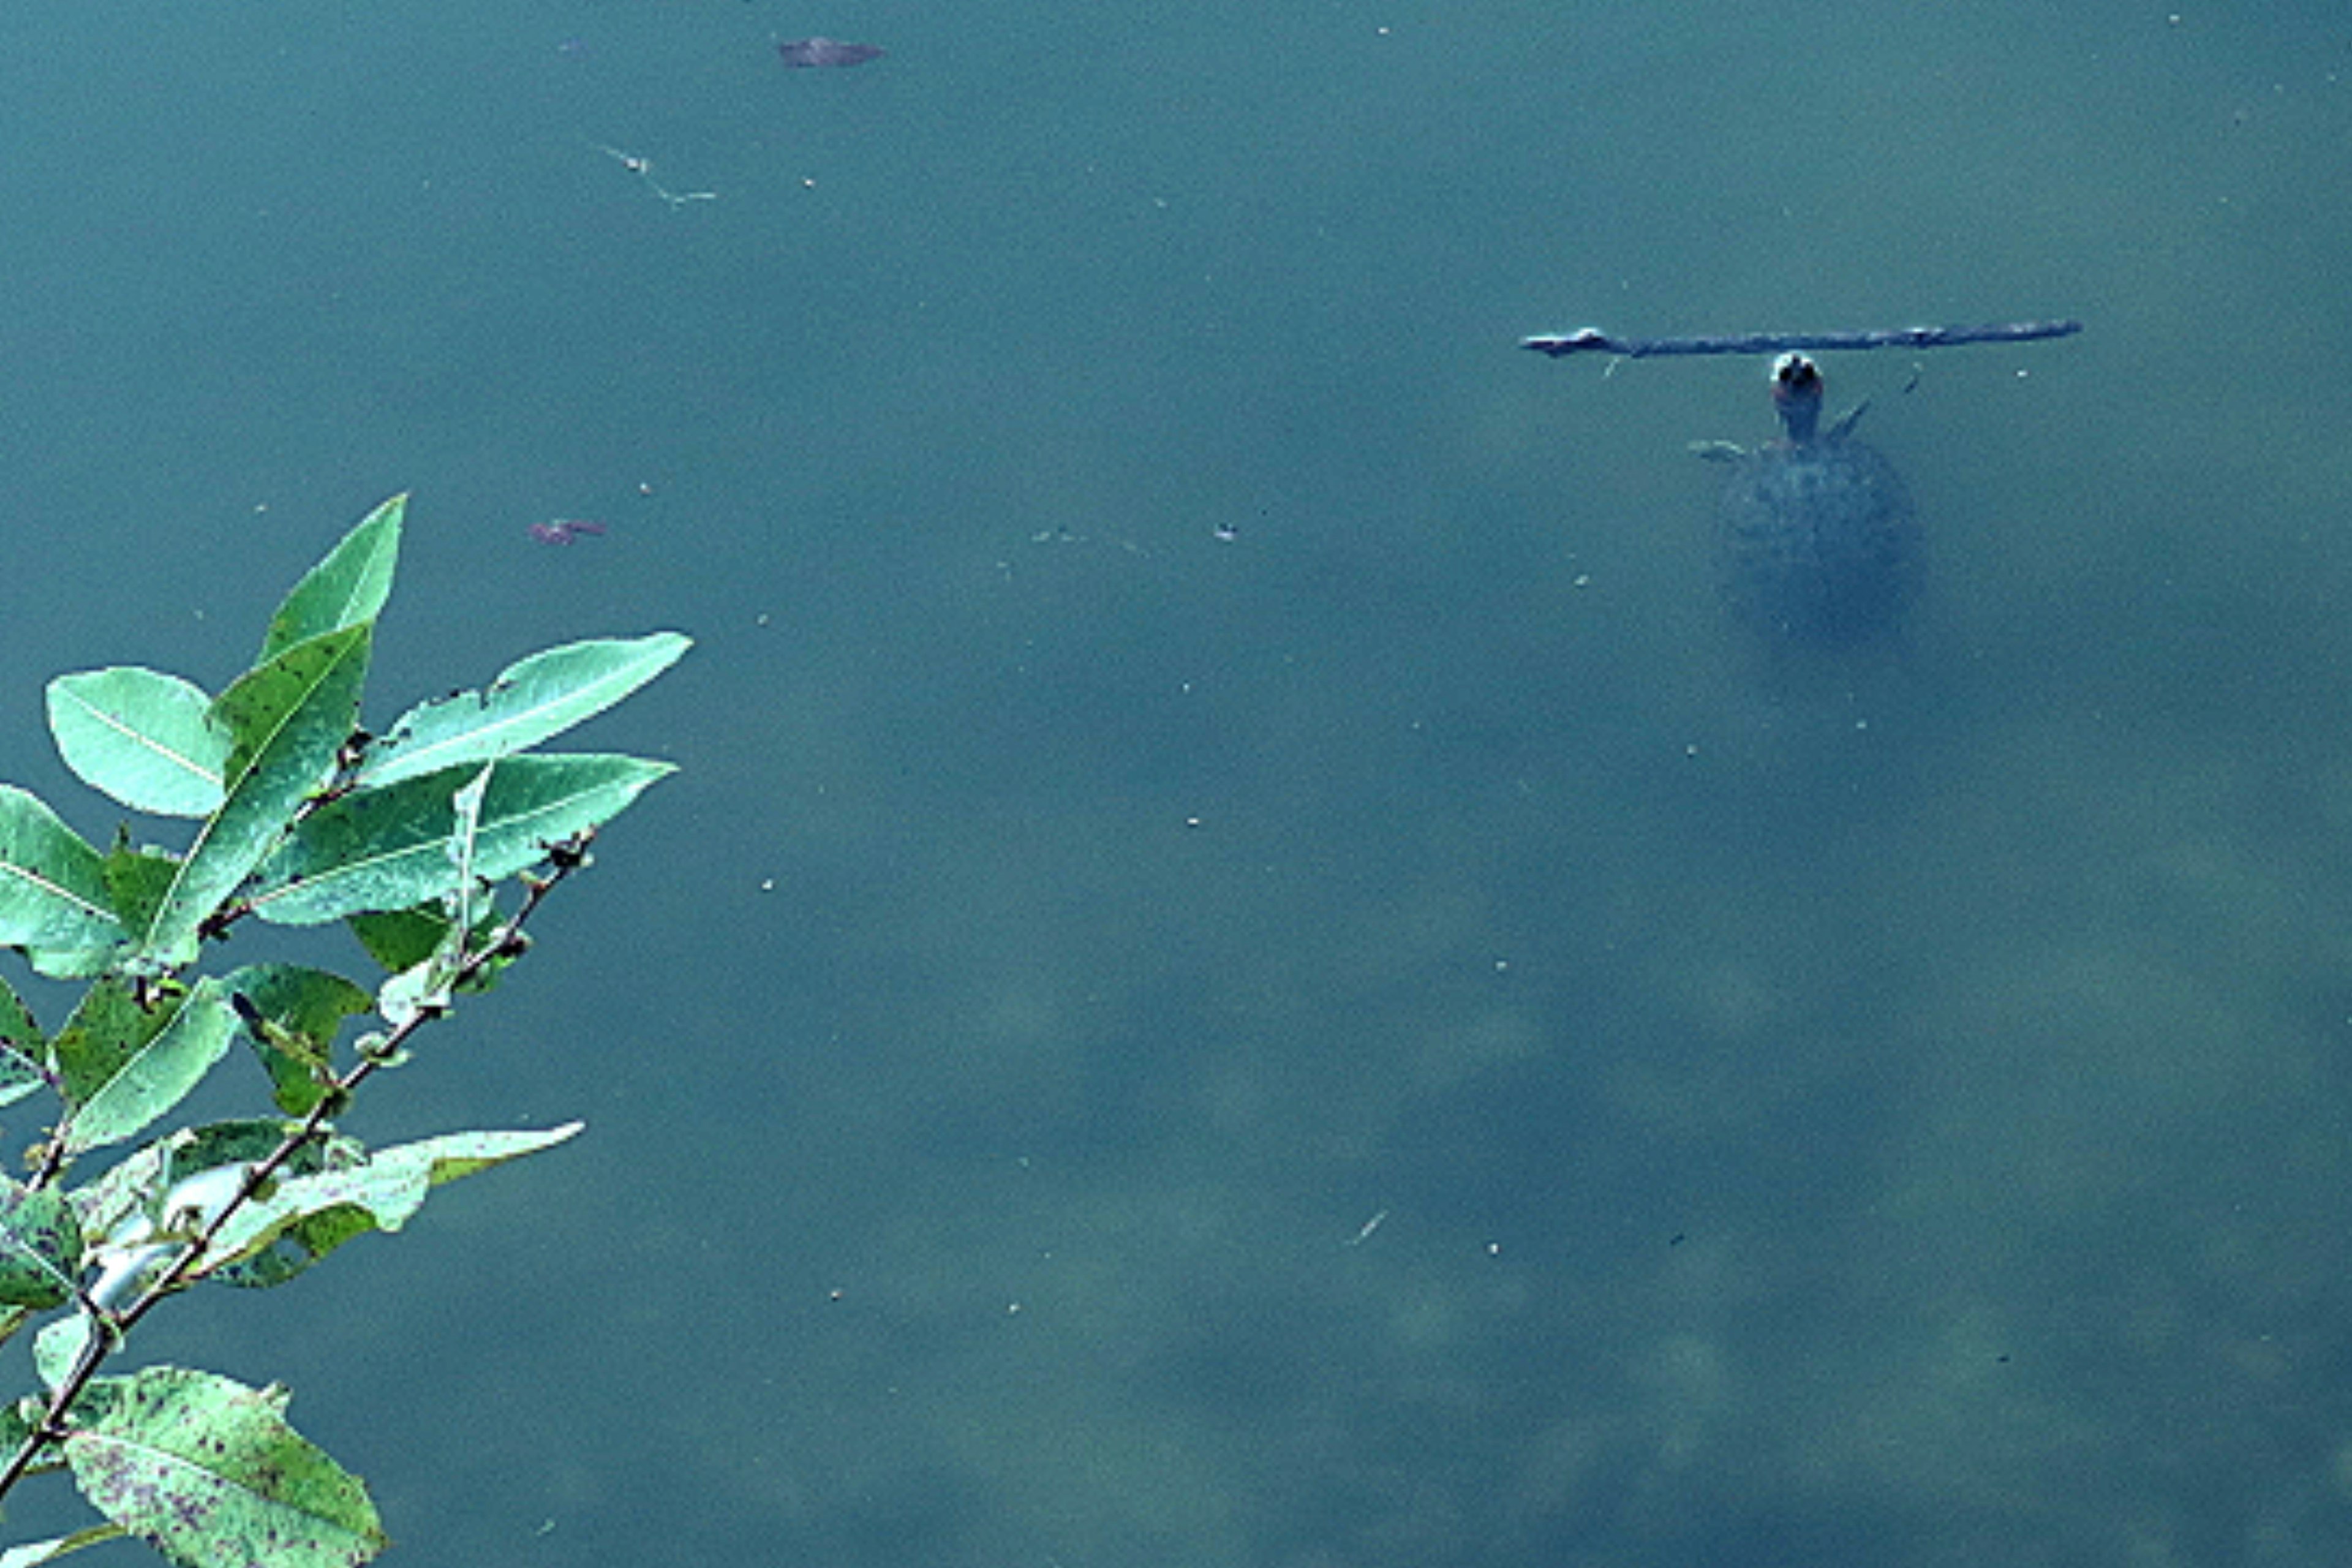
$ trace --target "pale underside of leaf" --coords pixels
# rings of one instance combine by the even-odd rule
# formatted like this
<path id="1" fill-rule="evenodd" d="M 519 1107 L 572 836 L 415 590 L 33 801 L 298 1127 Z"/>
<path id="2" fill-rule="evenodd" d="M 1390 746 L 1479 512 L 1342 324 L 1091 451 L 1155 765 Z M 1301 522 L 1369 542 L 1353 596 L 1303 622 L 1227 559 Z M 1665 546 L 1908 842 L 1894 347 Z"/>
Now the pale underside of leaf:
<path id="1" fill-rule="evenodd" d="M 85 782 L 131 808 L 168 816 L 204 816 L 217 807 L 222 793 L 220 767 L 226 750 L 225 740 L 205 721 L 210 699 L 184 679 L 138 668 L 118 668 L 60 677 L 50 683 L 47 693 L 50 727 L 64 759 Z"/>

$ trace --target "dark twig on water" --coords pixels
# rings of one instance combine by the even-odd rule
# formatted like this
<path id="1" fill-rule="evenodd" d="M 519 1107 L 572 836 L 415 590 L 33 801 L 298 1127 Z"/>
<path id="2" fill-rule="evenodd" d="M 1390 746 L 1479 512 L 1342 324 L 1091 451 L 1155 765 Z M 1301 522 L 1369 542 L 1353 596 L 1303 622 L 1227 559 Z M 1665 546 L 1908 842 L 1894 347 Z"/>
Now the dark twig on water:
<path id="1" fill-rule="evenodd" d="M 1619 338 L 1590 327 L 1565 333 L 1530 336 L 1520 340 L 1520 346 L 1555 358 L 1580 353 L 1597 353 L 1627 359 L 1683 355 L 1761 354 L 1804 351 L 1853 351 L 1888 348 L 1921 349 L 1991 342 L 2020 342 L 2070 336 L 2083 330 L 2079 320 L 2056 320 L 1969 326 L 1916 327 L 1868 331 L 1809 333 L 1758 333 L 1661 338 Z"/>

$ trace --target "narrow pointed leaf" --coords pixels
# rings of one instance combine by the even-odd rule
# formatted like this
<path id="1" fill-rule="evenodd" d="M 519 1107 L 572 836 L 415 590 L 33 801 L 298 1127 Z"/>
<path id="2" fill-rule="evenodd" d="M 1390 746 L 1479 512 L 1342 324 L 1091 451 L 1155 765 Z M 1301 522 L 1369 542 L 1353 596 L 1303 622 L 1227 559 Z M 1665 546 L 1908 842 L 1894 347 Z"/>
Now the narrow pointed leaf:
<path id="1" fill-rule="evenodd" d="M 406 495 L 388 500 L 353 528 L 287 595 L 273 617 L 257 662 L 265 664 L 295 645 L 373 620 L 388 599 L 396 563 Z"/>
<path id="2" fill-rule="evenodd" d="M 131 666 L 66 675 L 50 681 L 47 693 L 50 729 L 64 762 L 88 784 L 131 809 L 172 816 L 204 817 L 216 809 L 222 797 L 221 771 L 228 751 L 226 738 L 206 722 L 210 700 L 199 688 L 179 678 Z"/>
<path id="3" fill-rule="evenodd" d="M 240 1209 L 215 1240 L 206 1275 L 245 1286 L 276 1285 L 302 1271 L 341 1243 L 371 1230 L 397 1231 L 415 1214 L 431 1188 L 568 1141 L 584 1126 L 573 1121 L 543 1131 L 478 1131 L 450 1134 L 375 1151 L 359 1163 L 341 1165 L 281 1182 L 267 1198 L 254 1200 Z"/>
<path id="4" fill-rule="evenodd" d="M 290 924 L 315 923 L 364 912 L 406 909 L 440 900 L 453 889 L 457 875 L 446 853 L 456 820 L 453 798 L 476 770 L 463 766 L 341 797 L 309 816 L 259 871 L 251 906 L 264 920 Z M 474 875 L 493 883 L 545 859 L 546 847 L 608 821 L 653 783 L 675 770 L 668 764 L 613 755 L 524 756 L 508 758 L 498 765 L 482 805 L 474 847 Z"/>
<path id="5" fill-rule="evenodd" d="M 82 1494 L 110 1521 L 152 1542 L 172 1563 L 210 1568 L 266 1563 L 274 1568 L 352 1568 L 376 1556 L 389 1542 L 363 1485 L 285 1423 L 283 1391 L 252 1389 L 215 1374 L 160 1365 L 123 1378 L 96 1381 L 64 1447 Z"/>
<path id="6" fill-rule="evenodd" d="M 0 944 L 38 948 L 97 947 L 121 940 L 122 933 L 106 890 L 101 857 L 35 796 L 13 786 L 0 786 Z"/>
<path id="7" fill-rule="evenodd" d="M 237 1021 L 219 981 L 209 976 L 196 984 L 162 1031 L 126 1054 L 99 1083 L 80 1086 L 86 1090 L 67 1124 L 65 1140 L 69 1154 L 131 1138 L 176 1106 L 222 1057 L 234 1035 Z"/>
<path id="8" fill-rule="evenodd" d="M 473 902 L 477 886 L 476 857 L 482 810 L 496 763 L 485 766 L 452 796 L 453 825 L 446 850 L 455 883 L 452 896 L 446 901 L 454 926 L 470 931 L 474 923 Z"/>
<path id="9" fill-rule="evenodd" d="M 297 809 L 325 783 L 354 724 L 369 658 L 373 623 L 362 622 L 289 647 L 235 682 L 215 703 L 213 716 L 234 741 L 225 774 L 226 800 L 202 829 L 140 939 L 140 956 L 159 967 L 177 968 L 194 960 L 199 931 L 284 834 Z"/>
<path id="10" fill-rule="evenodd" d="M 601 639 L 567 645 L 532 656 L 509 668 L 483 692 L 466 692 L 412 710 L 372 746 L 358 773 L 362 785 L 382 785 L 462 763 L 485 762 L 526 750 L 613 706 L 676 662 L 691 645 L 683 635 L 663 632 L 634 639 Z"/>

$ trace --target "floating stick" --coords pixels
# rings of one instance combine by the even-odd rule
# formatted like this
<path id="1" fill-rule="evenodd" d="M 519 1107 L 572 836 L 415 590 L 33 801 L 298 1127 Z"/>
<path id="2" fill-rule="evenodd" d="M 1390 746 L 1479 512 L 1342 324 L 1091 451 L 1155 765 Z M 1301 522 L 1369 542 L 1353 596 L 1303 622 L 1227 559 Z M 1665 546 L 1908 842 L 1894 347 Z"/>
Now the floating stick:
<path id="1" fill-rule="evenodd" d="M 1803 351 L 1867 350 L 1894 347 L 1920 349 L 1990 342 L 2018 342 L 2065 337 L 2083 330 L 2079 321 L 2060 320 L 1953 327 L 1915 327 L 1873 331 L 1772 334 L 1759 333 L 1670 338 L 1618 338 L 1590 327 L 1561 334 L 1537 335 L 1521 339 L 1520 346 L 1555 358 L 1579 353 L 1600 353 L 1628 359 L 1680 355 L 1760 354 Z"/>

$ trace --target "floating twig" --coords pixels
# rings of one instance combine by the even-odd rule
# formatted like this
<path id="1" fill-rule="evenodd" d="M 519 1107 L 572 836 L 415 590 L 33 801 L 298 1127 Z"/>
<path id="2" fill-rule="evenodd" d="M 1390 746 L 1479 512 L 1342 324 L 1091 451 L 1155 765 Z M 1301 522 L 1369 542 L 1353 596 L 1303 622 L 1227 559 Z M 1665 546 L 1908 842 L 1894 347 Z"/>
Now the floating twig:
<path id="1" fill-rule="evenodd" d="M 1852 351 L 1890 348 L 1921 349 L 1991 342 L 2020 342 L 2070 336 L 2083 330 L 2079 320 L 2053 320 L 1969 326 L 1915 327 L 1867 331 L 1808 333 L 1761 333 L 1655 338 L 1619 338 L 1590 326 L 1566 333 L 1530 336 L 1520 340 L 1520 346 L 1555 358 L 1580 353 L 1598 353 L 1626 359 L 1685 355 L 1761 354 L 1804 351 Z"/>

